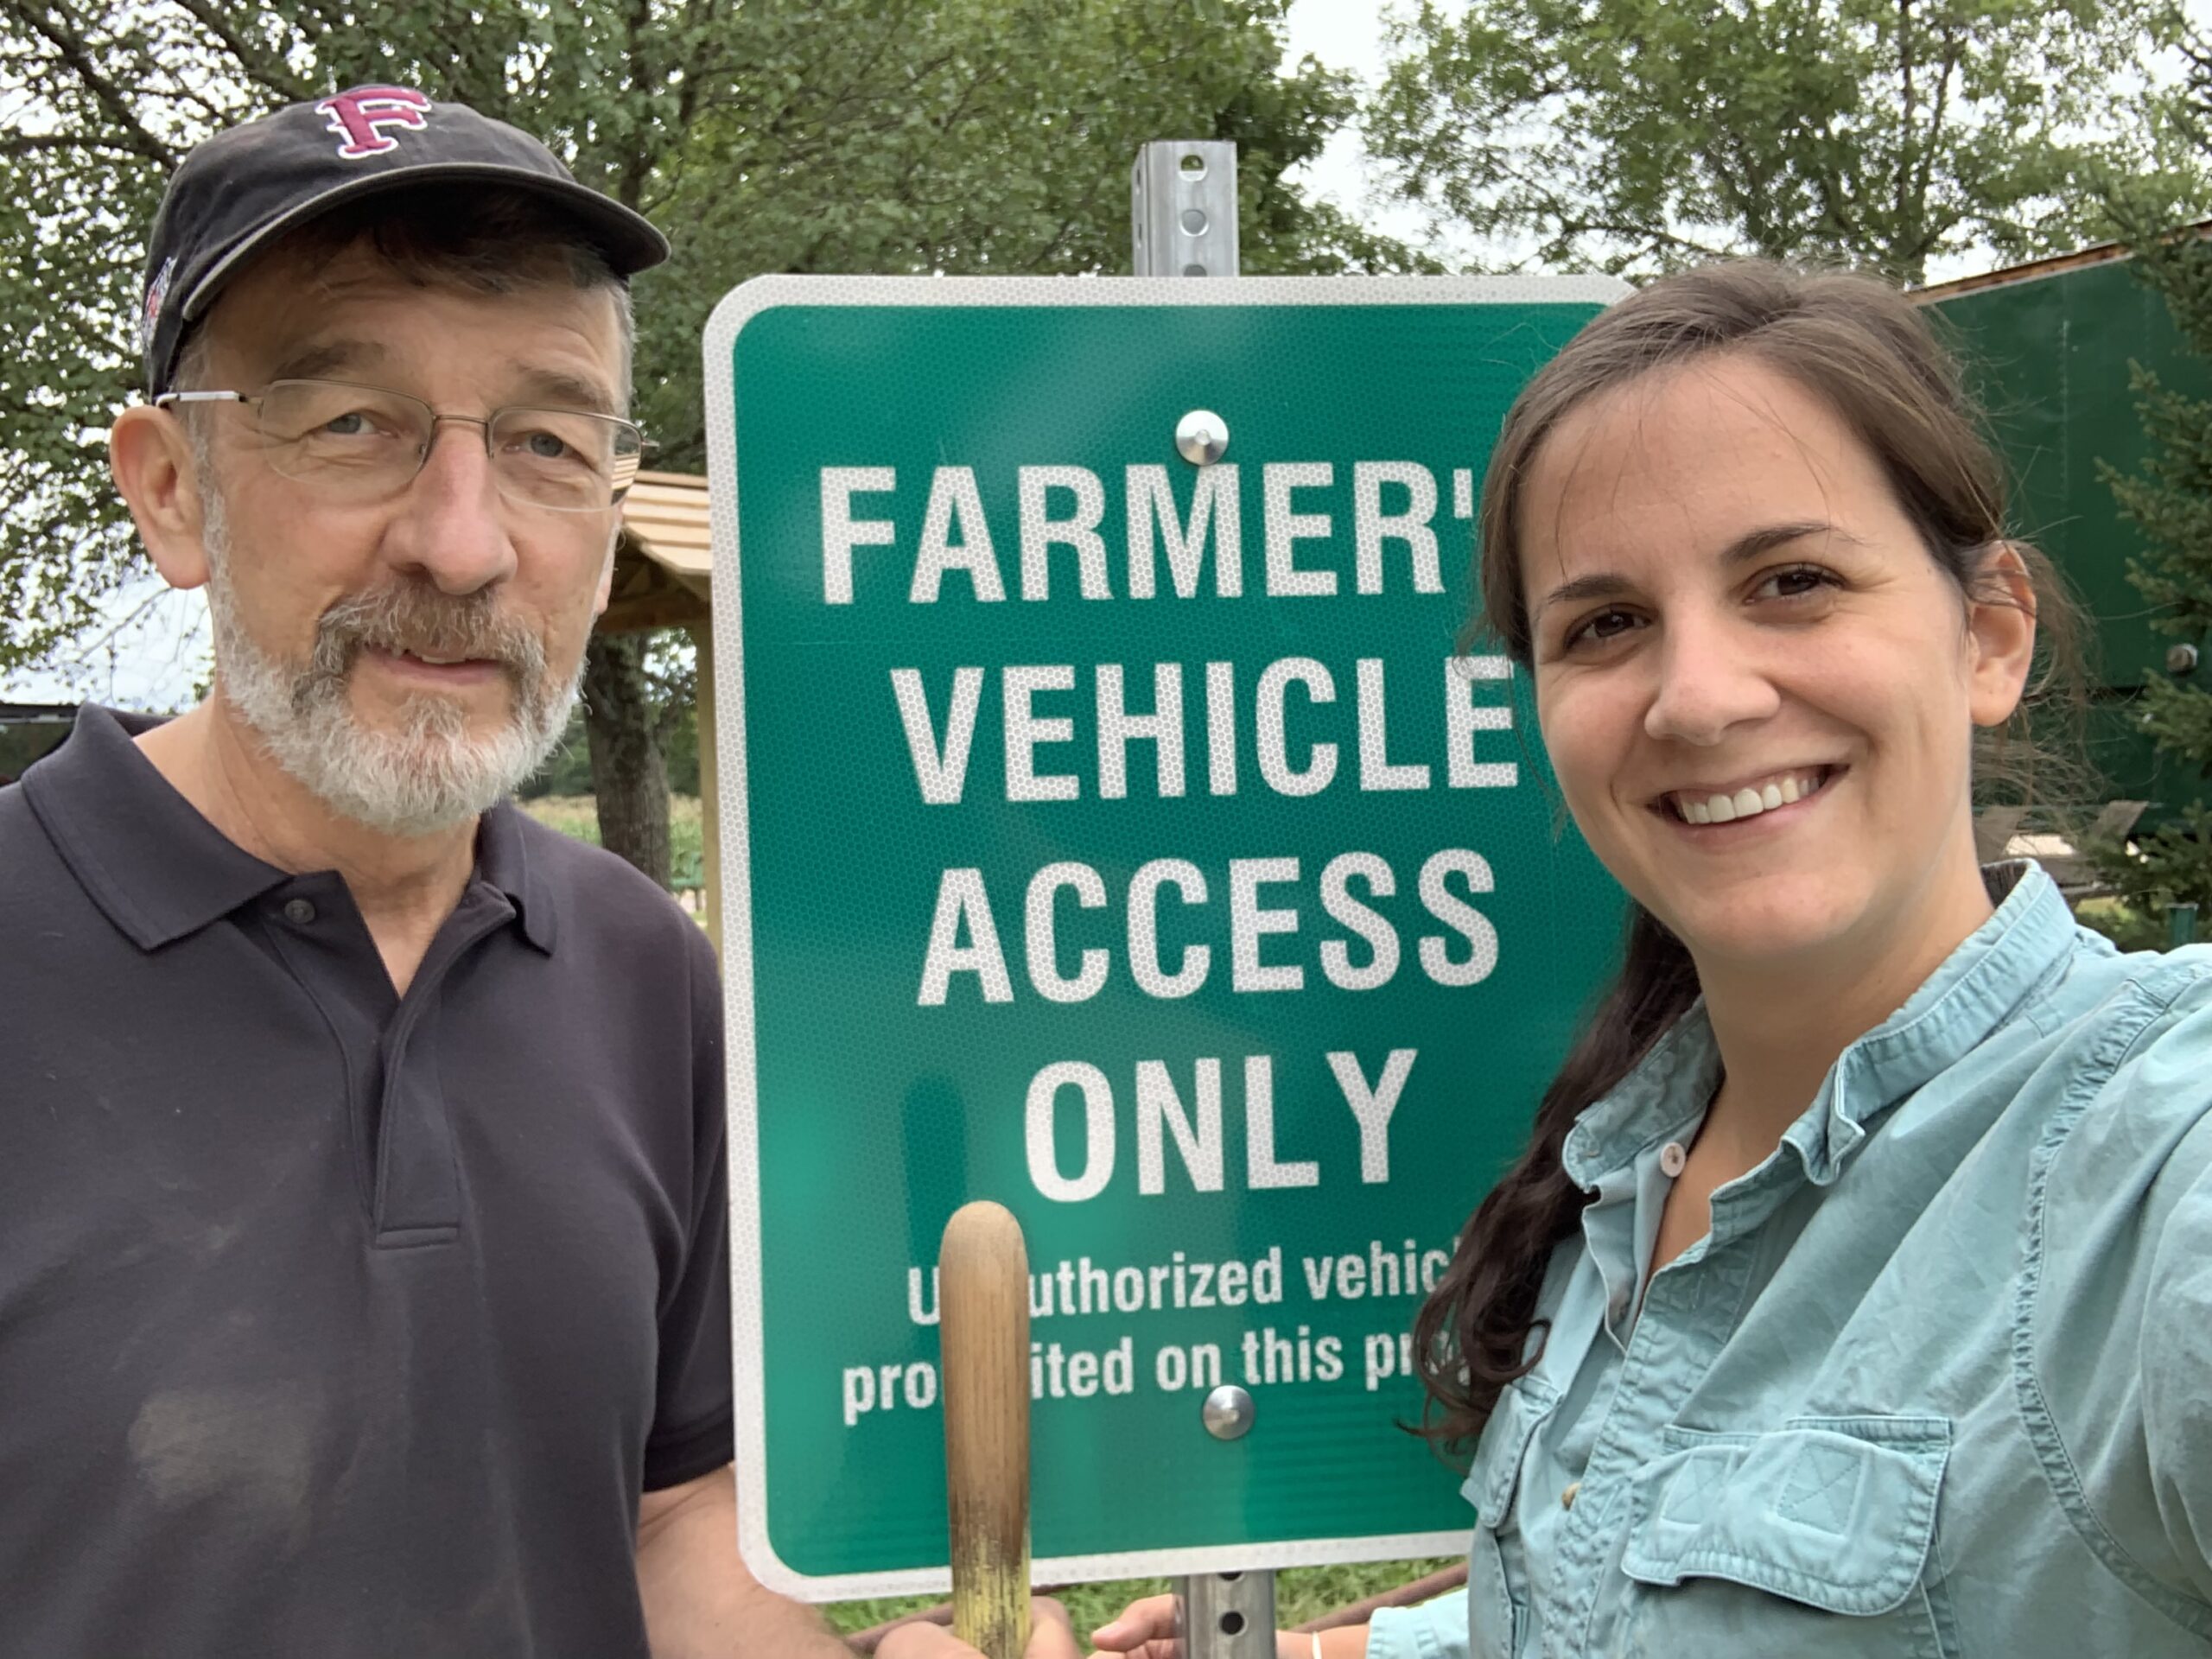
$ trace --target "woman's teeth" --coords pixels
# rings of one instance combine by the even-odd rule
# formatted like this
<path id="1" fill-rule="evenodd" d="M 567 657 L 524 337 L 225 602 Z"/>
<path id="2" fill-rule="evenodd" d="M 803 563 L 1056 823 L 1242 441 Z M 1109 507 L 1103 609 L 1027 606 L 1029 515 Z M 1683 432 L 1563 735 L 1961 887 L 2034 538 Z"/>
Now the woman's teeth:
<path id="1" fill-rule="evenodd" d="M 1753 816 L 1794 803 L 1816 791 L 1827 779 L 1823 769 L 1800 774 L 1780 774 L 1759 785 L 1745 787 L 1731 794 L 1716 794 L 1697 798 L 1677 794 L 1669 798 L 1679 817 L 1694 824 L 1723 823 Z"/>

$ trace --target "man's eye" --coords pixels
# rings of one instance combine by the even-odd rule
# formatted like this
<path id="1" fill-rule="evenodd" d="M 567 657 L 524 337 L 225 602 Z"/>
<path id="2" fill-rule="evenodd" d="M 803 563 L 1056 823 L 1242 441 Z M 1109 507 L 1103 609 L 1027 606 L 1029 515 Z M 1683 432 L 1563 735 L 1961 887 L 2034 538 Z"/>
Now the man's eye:
<path id="1" fill-rule="evenodd" d="M 365 411 L 353 410 L 334 416 L 324 422 L 318 429 L 324 435 L 338 437 L 367 435 L 373 430 L 369 416 Z"/>
<path id="2" fill-rule="evenodd" d="M 534 458 L 547 460 L 559 460 L 569 453 L 569 447 L 561 437 L 551 432 L 540 430 L 527 434 L 524 438 L 524 447 Z"/>

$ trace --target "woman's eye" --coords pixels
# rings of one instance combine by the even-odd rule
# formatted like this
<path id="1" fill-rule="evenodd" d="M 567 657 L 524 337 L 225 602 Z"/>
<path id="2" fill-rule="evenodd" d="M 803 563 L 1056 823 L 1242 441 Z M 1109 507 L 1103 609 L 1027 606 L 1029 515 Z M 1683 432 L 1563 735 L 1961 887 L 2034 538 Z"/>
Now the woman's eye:
<path id="1" fill-rule="evenodd" d="M 1834 584 L 1834 577 L 1827 571 L 1814 566 L 1796 566 L 1772 573 L 1761 581 L 1757 590 L 1758 596 L 1786 599 L 1800 598 Z"/>
<path id="2" fill-rule="evenodd" d="M 1608 608 L 1584 619 L 1571 630 L 1563 642 L 1565 648 L 1571 650 L 1580 645 L 1605 643 L 1622 635 L 1639 625 L 1635 613 L 1618 608 Z"/>
<path id="3" fill-rule="evenodd" d="M 1584 625 L 1586 632 L 1599 639 L 1609 639 L 1625 632 L 1635 625 L 1635 619 L 1630 613 L 1619 610 L 1609 610 L 1597 614 Z"/>

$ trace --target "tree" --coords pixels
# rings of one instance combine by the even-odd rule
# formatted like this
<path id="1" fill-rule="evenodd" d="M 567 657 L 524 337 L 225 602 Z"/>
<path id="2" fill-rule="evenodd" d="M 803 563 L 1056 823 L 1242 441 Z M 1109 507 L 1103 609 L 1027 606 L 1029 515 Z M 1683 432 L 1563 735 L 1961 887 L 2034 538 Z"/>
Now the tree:
<path id="1" fill-rule="evenodd" d="M 2144 70 L 2180 28 L 2169 0 L 1471 0 L 1464 10 L 1428 0 L 1393 31 L 1395 60 L 1366 122 L 1370 149 L 1391 168 L 1397 189 L 1445 223 L 1516 247 L 1533 245 L 1537 264 L 1642 274 L 1731 252 L 1856 264 L 1918 283 L 1934 258 L 1969 250 L 2013 260 L 2079 245 L 2103 228 L 2098 202 L 2077 181 L 2088 162 L 2164 175 L 2185 163 L 2152 118 L 2160 96 Z"/>
<path id="2" fill-rule="evenodd" d="M 2194 645 L 2212 629 L 2212 402 L 2183 395 L 2137 364 L 2133 381 L 2153 453 L 2136 475 L 2102 467 L 2125 516 L 2140 529 L 2148 546 L 2129 563 L 2129 578 L 2152 608 L 2152 626 Z M 2114 185 L 2108 197 L 2114 216 L 2126 231 L 2138 274 L 2164 297 L 2178 332 L 2196 356 L 2212 360 L 2212 242 L 2191 229 L 2174 230 L 2174 208 L 2151 181 L 2126 181 Z M 2194 801 L 2164 823 L 2138 838 L 2133 851 L 2121 844 L 2091 849 L 2102 875 L 2133 908 L 2154 917 L 2171 903 L 2196 904 L 2201 916 L 2212 912 L 2212 810 Z M 2193 681 L 2149 673 L 2140 704 L 2141 719 L 2160 755 L 2184 775 L 2212 779 L 2212 690 Z M 2192 99 L 2177 111 L 2178 130 L 2201 155 L 2212 158 L 2212 130 L 2203 114 L 2212 96 L 2212 44 L 2196 35 L 2187 44 Z"/>
<path id="3" fill-rule="evenodd" d="M 127 524 L 105 476 L 105 428 L 135 386 L 142 238 L 169 169 L 200 136 L 290 100 L 359 81 L 397 81 L 470 104 L 544 137 L 580 175 L 670 229 L 677 257 L 639 280 L 638 413 L 658 442 L 655 465 L 694 469 L 704 463 L 699 337 L 710 307 L 737 280 L 770 271 L 1071 273 L 1127 269 L 1127 169 L 1136 143 L 1161 136 L 1237 140 L 1246 269 L 1277 272 L 1409 268 L 1414 257 L 1305 199 L 1284 178 L 1351 114 L 1349 84 L 1310 60 L 1282 76 L 1277 28 L 1287 0 L 413 0 L 359 10 L 348 0 L 293 0 L 280 10 L 196 0 L 0 0 L 0 325 L 16 345 L 0 371 L 0 671 L 62 651 L 137 568 Z M 666 817 L 648 639 L 595 637 L 586 675 L 606 842 L 665 880 Z"/>

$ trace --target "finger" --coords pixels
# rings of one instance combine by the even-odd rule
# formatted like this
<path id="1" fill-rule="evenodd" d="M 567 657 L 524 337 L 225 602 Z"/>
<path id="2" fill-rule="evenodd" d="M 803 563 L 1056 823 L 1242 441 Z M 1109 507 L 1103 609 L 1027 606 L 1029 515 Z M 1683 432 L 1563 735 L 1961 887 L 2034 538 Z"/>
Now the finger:
<path id="1" fill-rule="evenodd" d="M 957 1659 L 974 1651 L 957 1642 L 945 1627 L 924 1618 L 901 1624 L 887 1632 L 876 1649 L 877 1659 Z"/>
<path id="2" fill-rule="evenodd" d="M 1129 1652 L 1151 1640 L 1174 1636 L 1176 1622 L 1176 1598 L 1170 1593 L 1141 1599 L 1128 1606 L 1109 1623 L 1092 1633 L 1093 1646 L 1123 1652 Z"/>
<path id="3" fill-rule="evenodd" d="M 1032 1627 L 1030 1638 L 1024 1650 L 1024 1659 L 1081 1659 L 1082 1651 L 1064 1605 L 1052 1598 L 1035 1598 L 1032 1603 Z"/>

